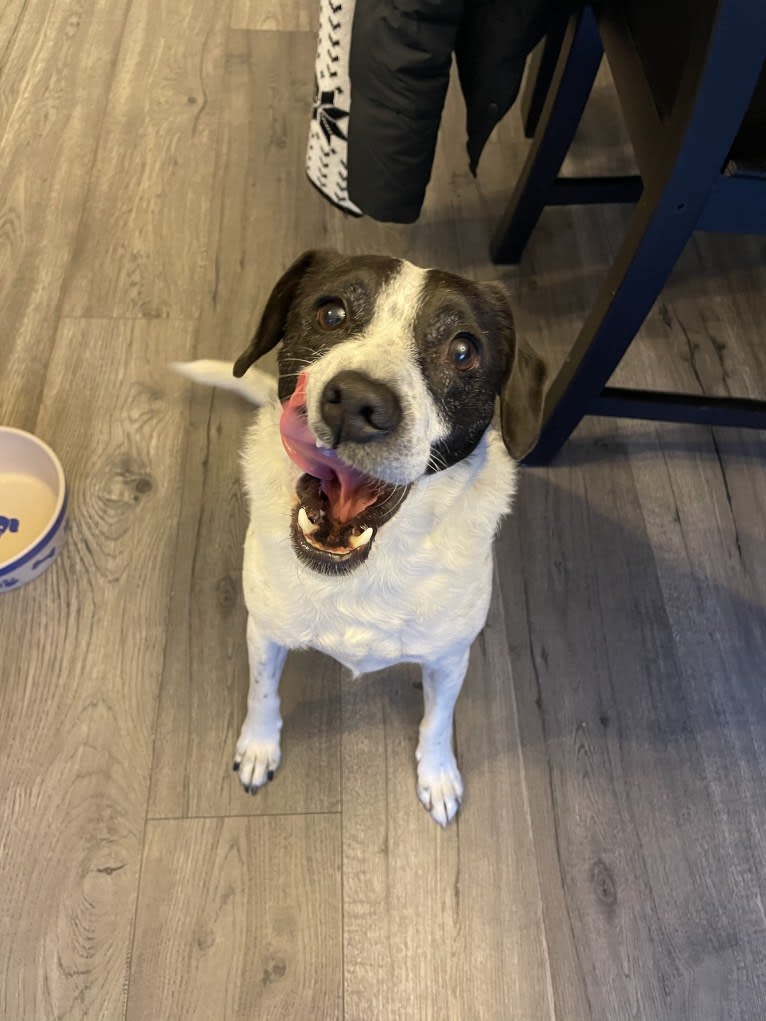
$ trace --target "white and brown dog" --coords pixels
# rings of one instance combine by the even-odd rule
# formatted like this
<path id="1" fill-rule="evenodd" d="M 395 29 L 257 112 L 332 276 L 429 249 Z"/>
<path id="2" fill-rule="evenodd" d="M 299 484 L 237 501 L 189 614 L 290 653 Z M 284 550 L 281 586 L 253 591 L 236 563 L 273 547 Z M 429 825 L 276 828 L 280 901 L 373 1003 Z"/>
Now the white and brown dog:
<path id="1" fill-rule="evenodd" d="M 465 675 L 471 643 L 485 623 L 491 593 L 493 536 L 515 490 L 515 462 L 533 446 L 539 429 L 545 371 L 539 357 L 517 341 L 504 289 L 384 256 L 349 257 L 314 250 L 301 256 L 276 283 L 250 346 L 234 364 L 204 360 L 176 367 L 194 380 L 234 388 L 262 407 L 248 435 L 243 454 L 244 480 L 250 511 L 243 566 L 250 676 L 248 706 L 233 764 L 246 791 L 253 792 L 273 777 L 280 761 L 281 714 L 277 686 L 288 649 L 311 647 L 331 655 L 357 675 L 403 661 L 422 664 L 425 709 L 416 753 L 418 797 L 437 822 L 446 826 L 461 804 L 463 787 L 452 747 L 453 712 Z M 250 366 L 281 341 L 278 382 Z M 492 423 L 496 396 L 500 395 L 502 436 Z"/>

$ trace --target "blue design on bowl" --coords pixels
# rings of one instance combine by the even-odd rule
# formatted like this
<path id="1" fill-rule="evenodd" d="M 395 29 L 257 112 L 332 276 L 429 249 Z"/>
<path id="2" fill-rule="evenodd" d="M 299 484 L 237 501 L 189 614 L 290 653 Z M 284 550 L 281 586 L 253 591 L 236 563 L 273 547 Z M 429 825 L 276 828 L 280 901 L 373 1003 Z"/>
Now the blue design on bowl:
<path id="1" fill-rule="evenodd" d="M 42 481 L 50 491 L 53 498 L 52 516 L 43 529 L 17 556 L 0 563 L 0 593 L 17 588 L 41 574 L 52 564 L 61 547 L 65 532 L 68 496 L 62 467 L 54 452 L 40 439 L 22 430 L 0 426 L 0 476 L 4 471 Z M 0 514 L 0 535 L 18 533 L 22 526 L 21 515 L 16 509 L 13 514 Z"/>

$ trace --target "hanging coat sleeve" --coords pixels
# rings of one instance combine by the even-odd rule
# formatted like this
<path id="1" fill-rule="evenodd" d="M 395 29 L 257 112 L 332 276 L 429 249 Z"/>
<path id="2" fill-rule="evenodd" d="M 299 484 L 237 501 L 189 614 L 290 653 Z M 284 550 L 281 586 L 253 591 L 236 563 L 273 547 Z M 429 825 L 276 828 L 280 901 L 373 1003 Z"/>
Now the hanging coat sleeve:
<path id="1" fill-rule="evenodd" d="M 348 131 L 348 187 L 350 199 L 365 213 L 380 221 L 407 223 L 417 220 L 430 176 L 439 125 L 450 75 L 451 58 L 463 6 L 462 0 L 357 0 L 353 23 L 350 54 L 351 106 Z"/>

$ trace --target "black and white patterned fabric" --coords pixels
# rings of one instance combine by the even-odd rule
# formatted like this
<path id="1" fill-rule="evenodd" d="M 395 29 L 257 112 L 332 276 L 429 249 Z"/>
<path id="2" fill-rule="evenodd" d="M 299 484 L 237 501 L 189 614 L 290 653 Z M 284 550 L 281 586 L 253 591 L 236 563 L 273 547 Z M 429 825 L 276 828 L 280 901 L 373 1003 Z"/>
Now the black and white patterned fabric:
<path id="1" fill-rule="evenodd" d="M 321 0 L 315 73 L 315 92 L 306 159 L 306 169 L 309 179 L 331 202 L 345 211 L 359 216 L 361 212 L 348 198 L 347 131 L 350 103 L 349 58 L 355 0 Z"/>

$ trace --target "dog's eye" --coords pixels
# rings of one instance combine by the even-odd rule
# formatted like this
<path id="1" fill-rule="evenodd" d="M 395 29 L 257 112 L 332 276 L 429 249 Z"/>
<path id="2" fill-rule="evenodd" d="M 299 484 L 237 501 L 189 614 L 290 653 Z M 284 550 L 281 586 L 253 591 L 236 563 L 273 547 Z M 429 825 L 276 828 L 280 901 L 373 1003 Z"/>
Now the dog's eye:
<path id="1" fill-rule="evenodd" d="M 474 368 L 479 364 L 480 358 L 477 340 L 469 333 L 460 333 L 451 340 L 449 348 L 449 358 L 456 369 L 463 371 Z"/>
<path id="2" fill-rule="evenodd" d="M 316 315 L 316 320 L 321 329 L 330 331 L 342 326 L 346 319 L 346 309 L 341 301 L 333 299 L 323 303 L 317 310 Z"/>

